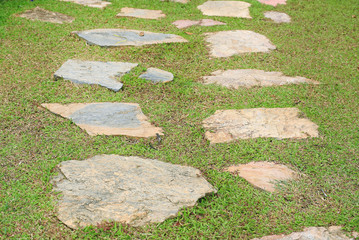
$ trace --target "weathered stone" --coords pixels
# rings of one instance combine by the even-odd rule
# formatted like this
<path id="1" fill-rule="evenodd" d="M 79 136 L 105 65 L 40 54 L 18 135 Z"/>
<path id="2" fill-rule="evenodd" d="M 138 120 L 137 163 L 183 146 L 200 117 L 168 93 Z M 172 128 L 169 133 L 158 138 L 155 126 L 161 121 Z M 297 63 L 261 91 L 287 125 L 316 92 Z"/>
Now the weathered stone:
<path id="1" fill-rule="evenodd" d="M 137 226 L 153 223 L 158 223 L 175 216 L 181 208 L 194 206 L 198 199 L 217 191 L 201 175 L 200 171 L 191 167 L 176 165 L 151 159 L 145 159 L 138 157 L 127 157 L 115 155 L 99 155 L 83 161 L 74 160 L 63 162 L 58 165 L 59 173 L 53 180 L 54 190 L 63 194 L 58 204 L 58 218 L 69 227 L 73 229 L 90 225 L 95 225 L 103 221 L 114 221 Z"/>
<path id="2" fill-rule="evenodd" d="M 115 16 L 120 17 L 131 17 L 147 19 L 158 19 L 166 16 L 167 15 L 163 14 L 161 10 L 157 10 L 139 9 L 132 8 L 124 7 L 126 8 L 122 8 L 120 13 Z"/>
<path id="3" fill-rule="evenodd" d="M 54 77 L 57 78 L 61 78 L 72 81 L 73 83 L 82 84 L 97 84 L 104 87 L 108 88 L 116 92 L 122 88 L 123 84 L 115 79 L 117 78 L 120 79 L 124 75 L 129 72 L 133 68 L 139 65 L 134 63 L 118 62 L 103 62 L 89 61 L 73 60 L 69 60 L 63 64 L 60 69 L 55 72 Z"/>
<path id="4" fill-rule="evenodd" d="M 178 20 L 172 23 L 176 26 L 176 27 L 180 29 L 189 27 L 194 25 L 205 26 L 225 25 L 227 24 L 219 21 L 217 21 L 210 19 L 203 19 L 201 20 L 196 21 L 190 20 Z"/>
<path id="5" fill-rule="evenodd" d="M 250 15 L 249 8 L 251 5 L 250 3 L 239 1 L 208 1 L 203 4 L 197 7 L 200 11 L 201 10 L 204 15 L 211 16 L 222 16 L 231 17 L 248 18 L 252 18 Z"/>
<path id="6" fill-rule="evenodd" d="M 172 81 L 174 77 L 172 73 L 160 69 L 154 68 L 148 68 L 146 72 L 138 77 L 141 78 L 152 81 L 153 83 L 157 83 L 161 82 L 163 83 L 167 82 Z"/>
<path id="7" fill-rule="evenodd" d="M 276 184 L 281 182 L 286 181 L 292 180 L 298 178 L 298 174 L 294 171 L 283 165 L 277 164 L 270 162 L 251 162 L 247 164 L 242 164 L 229 167 L 225 170 L 239 176 L 243 178 L 253 185 L 264 190 L 271 192 L 275 192 L 275 188 Z"/>
<path id="8" fill-rule="evenodd" d="M 275 6 L 279 4 L 283 4 L 284 5 L 286 4 L 286 0 L 257 0 L 260 2 L 264 4 Z"/>
<path id="9" fill-rule="evenodd" d="M 80 31 L 72 32 L 75 34 L 84 39 L 91 45 L 97 45 L 105 47 L 116 46 L 125 46 L 129 45 L 140 46 L 150 44 L 168 43 L 177 42 L 187 42 L 187 40 L 177 35 L 171 34 L 155 33 L 143 31 L 134 30 L 118 29 L 93 29 L 95 30 Z"/>
<path id="10" fill-rule="evenodd" d="M 210 45 L 210 52 L 212 56 L 217 57 L 227 57 L 243 53 L 256 52 L 268 52 L 277 48 L 266 38 L 266 37 L 260 34 L 251 31 L 245 30 L 237 30 L 233 31 L 224 31 L 212 33 L 206 33 L 206 40 Z"/>
<path id="11" fill-rule="evenodd" d="M 33 20 L 37 20 L 45 22 L 58 23 L 60 24 L 65 23 L 70 23 L 76 19 L 72 17 L 67 15 L 55 12 L 52 12 L 38 7 L 35 8 L 30 10 L 28 10 L 18 16 L 25 18 Z"/>
<path id="12" fill-rule="evenodd" d="M 100 8 L 105 8 L 106 6 L 111 4 L 111 2 L 104 1 L 100 0 L 61 0 L 61 1 L 77 3 L 78 4 L 87 6 L 91 7 Z"/>
<path id="13" fill-rule="evenodd" d="M 285 76 L 280 72 L 266 72 L 262 70 L 248 69 L 240 69 L 236 70 L 229 70 L 223 71 L 219 70 L 212 73 L 213 76 L 204 76 L 204 84 L 217 84 L 229 88 L 233 88 L 237 89 L 240 87 L 244 87 L 249 88 L 255 86 L 265 86 L 283 85 L 290 84 L 298 84 L 309 83 L 318 84 L 320 83 L 303 77 L 291 77 Z"/>
<path id="14" fill-rule="evenodd" d="M 167 2 L 174 2 L 183 3 L 184 4 L 189 2 L 191 0 L 162 0 L 160 1 Z"/>
<path id="15" fill-rule="evenodd" d="M 276 23 L 287 23 L 291 22 L 291 20 L 290 16 L 284 13 L 273 11 L 267 11 L 269 12 L 265 12 L 264 15 L 265 17 L 270 19 L 274 21 Z"/>
<path id="16" fill-rule="evenodd" d="M 77 125 L 84 130 L 90 135 L 125 135 L 135 137 L 152 137 L 157 135 L 155 134 L 162 134 L 162 129 L 154 126 L 149 123 L 146 116 L 142 112 L 138 104 L 134 103 L 115 103 L 106 102 L 102 103 L 76 103 L 65 105 L 56 103 L 50 104 L 42 104 L 42 106 L 48 109 L 52 112 L 61 116 L 72 120 Z"/>
<path id="17" fill-rule="evenodd" d="M 257 108 L 253 109 L 231 110 L 217 110 L 214 114 L 203 121 L 203 126 L 208 130 L 205 134 L 206 138 L 210 140 L 211 143 L 216 143 L 227 142 L 238 139 L 245 139 L 263 137 L 270 137 L 280 139 L 290 138 L 301 139 L 311 137 L 318 137 L 318 126 L 309 120 L 305 118 L 300 117 L 301 113 L 297 108 Z"/>

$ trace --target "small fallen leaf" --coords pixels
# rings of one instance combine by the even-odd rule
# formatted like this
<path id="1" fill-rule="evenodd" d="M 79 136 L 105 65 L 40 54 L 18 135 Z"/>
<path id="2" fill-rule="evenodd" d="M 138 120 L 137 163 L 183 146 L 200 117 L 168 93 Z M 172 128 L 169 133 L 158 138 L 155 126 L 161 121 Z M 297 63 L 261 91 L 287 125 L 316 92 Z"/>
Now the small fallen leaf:
<path id="1" fill-rule="evenodd" d="M 193 35 L 193 33 L 189 32 L 184 32 L 189 35 Z"/>
<path id="2" fill-rule="evenodd" d="M 140 36 L 144 36 L 144 32 L 140 32 L 139 35 Z"/>

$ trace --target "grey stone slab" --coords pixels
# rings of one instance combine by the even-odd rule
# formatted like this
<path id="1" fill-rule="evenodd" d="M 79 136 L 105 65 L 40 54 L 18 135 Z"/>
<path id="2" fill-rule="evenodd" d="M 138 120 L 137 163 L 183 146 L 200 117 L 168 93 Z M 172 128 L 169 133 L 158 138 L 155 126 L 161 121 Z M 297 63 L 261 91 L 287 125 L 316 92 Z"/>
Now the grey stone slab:
<path id="1" fill-rule="evenodd" d="M 127 73 L 133 68 L 139 65 L 135 63 L 117 62 L 104 62 L 92 61 L 72 60 L 68 60 L 54 74 L 54 78 L 62 78 L 70 81 L 77 84 L 96 84 L 110 89 L 116 92 L 122 88 L 123 84 L 117 80 Z"/>
<path id="2" fill-rule="evenodd" d="M 37 20 L 45 22 L 58 23 L 60 24 L 65 23 L 69 23 L 73 22 L 75 18 L 72 17 L 67 15 L 55 12 L 52 12 L 38 7 L 35 8 L 30 10 L 28 10 L 18 16 L 21 17 L 26 18 L 32 20 Z"/>
<path id="3" fill-rule="evenodd" d="M 225 25 L 227 24 L 219 21 L 217 21 L 210 19 L 202 19 L 197 21 L 191 20 L 178 20 L 172 23 L 173 24 L 178 28 L 180 29 L 189 27 L 194 25 L 205 26 Z"/>
<path id="4" fill-rule="evenodd" d="M 157 10 L 139 9 L 132 8 L 124 7 L 126 8 L 122 8 L 120 13 L 115 16 L 120 17 L 131 17 L 147 19 L 157 19 L 162 18 L 166 16 L 167 15 L 163 14 L 161 10 Z"/>
<path id="5" fill-rule="evenodd" d="M 90 7 L 99 8 L 104 8 L 109 5 L 111 4 L 111 2 L 99 0 L 60 0 L 66 2 L 71 2 L 82 5 Z"/>
<path id="6" fill-rule="evenodd" d="M 291 20 L 290 16 L 285 13 L 278 12 L 274 11 L 267 11 L 269 12 L 265 12 L 264 15 L 265 17 L 270 19 L 274 21 L 276 23 L 287 23 L 291 22 Z"/>
<path id="7" fill-rule="evenodd" d="M 229 17 L 248 18 L 252 18 L 250 15 L 249 8 L 251 5 L 250 3 L 239 1 L 208 1 L 197 7 L 200 11 L 201 10 L 204 15 L 211 16 L 222 16 Z"/>
<path id="8" fill-rule="evenodd" d="M 157 83 L 161 82 L 163 83 L 167 82 L 172 81 L 174 77 L 172 73 L 160 69 L 154 68 L 148 68 L 146 72 L 138 77 L 141 78 L 152 81 L 153 83 Z"/>

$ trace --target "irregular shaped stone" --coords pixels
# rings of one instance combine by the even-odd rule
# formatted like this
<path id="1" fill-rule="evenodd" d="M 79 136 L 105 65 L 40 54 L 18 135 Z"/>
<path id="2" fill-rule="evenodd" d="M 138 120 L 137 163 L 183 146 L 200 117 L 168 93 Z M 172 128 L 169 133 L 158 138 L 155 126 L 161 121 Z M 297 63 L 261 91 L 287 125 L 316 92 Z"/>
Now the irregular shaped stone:
<path id="1" fill-rule="evenodd" d="M 60 1 L 68 2 L 72 2 L 78 4 L 87 6 L 97 8 L 105 8 L 106 6 L 111 4 L 111 2 L 104 1 L 100 0 L 62 0 Z"/>
<path id="2" fill-rule="evenodd" d="M 93 29 L 95 30 L 79 31 L 72 32 L 75 34 L 84 39 L 91 45 L 97 45 L 105 47 L 116 46 L 129 46 L 127 45 L 140 46 L 150 44 L 168 43 L 177 42 L 187 42 L 187 40 L 177 35 L 171 34 L 155 33 L 143 31 L 134 30 L 118 29 Z"/>
<path id="3" fill-rule="evenodd" d="M 232 141 L 238 139 L 245 139 L 263 137 L 270 137 L 280 139 L 290 138 L 301 139 L 311 137 L 318 137 L 318 127 L 316 124 L 305 118 L 300 117 L 302 113 L 296 108 L 255 108 L 253 109 L 231 110 L 217 110 L 214 114 L 203 121 L 203 126 L 207 131 L 205 134 L 206 138 L 212 143 L 219 143 Z"/>
<path id="4" fill-rule="evenodd" d="M 276 23 L 287 23 L 291 22 L 291 20 L 290 16 L 284 13 L 273 11 L 267 11 L 269 12 L 265 12 L 264 15 L 265 17 L 270 19 L 274 21 Z"/>
<path id="5" fill-rule="evenodd" d="M 280 72 L 266 72 L 262 70 L 248 69 L 239 69 L 237 70 L 229 70 L 223 71 L 219 70 L 212 73 L 213 76 L 204 76 L 204 84 L 217 84 L 229 88 L 233 88 L 237 89 L 240 87 L 244 87 L 249 88 L 255 86 L 262 86 L 264 87 L 277 85 L 296 84 L 302 84 L 307 83 L 318 84 L 320 83 L 303 77 L 291 77 L 285 76 Z"/>
<path id="6" fill-rule="evenodd" d="M 275 6 L 279 5 L 277 4 L 281 4 L 285 5 L 286 4 L 286 0 L 257 0 L 260 2 L 264 4 Z"/>
<path id="7" fill-rule="evenodd" d="M 30 10 L 28 10 L 18 16 L 21 17 L 26 18 L 32 20 L 37 20 L 45 22 L 58 23 L 60 24 L 65 23 L 69 23 L 73 22 L 75 18 L 72 17 L 67 15 L 55 12 L 52 12 L 38 7 L 35 8 Z"/>
<path id="8" fill-rule="evenodd" d="M 251 5 L 250 3 L 239 1 L 208 1 L 203 4 L 197 7 L 200 11 L 201 10 L 204 15 L 211 16 L 222 16 L 231 17 L 248 18 L 252 18 L 250 15 L 249 8 Z"/>
<path id="9" fill-rule="evenodd" d="M 131 17 L 147 19 L 158 19 L 166 16 L 167 15 L 163 14 L 161 10 L 157 10 L 139 9 L 132 8 L 124 7 L 126 8 L 122 8 L 120 13 L 115 16 L 120 17 Z"/>
<path id="10" fill-rule="evenodd" d="M 99 155 L 83 161 L 72 160 L 63 162 L 58 165 L 59 173 L 53 180 L 54 190 L 63 194 L 58 203 L 58 218 L 69 227 L 74 229 L 107 221 L 114 221 L 135 226 L 140 226 L 150 223 L 158 223 L 175 216 L 181 208 L 194 206 L 198 199 L 217 191 L 201 175 L 200 171 L 194 168 L 167 163 L 152 159 L 145 159 L 138 157 L 127 157 L 115 155 Z"/>
<path id="11" fill-rule="evenodd" d="M 168 1 L 173 2 L 183 3 L 184 4 L 189 2 L 191 0 L 160 0 L 164 2 L 170 2 Z"/>
<path id="12" fill-rule="evenodd" d="M 122 88 L 123 84 L 115 79 L 117 78 L 120 79 L 124 75 L 129 72 L 133 68 L 139 65 L 134 63 L 120 62 L 103 62 L 91 61 L 73 60 L 69 60 L 63 64 L 60 69 L 56 71 L 54 75 L 55 79 L 58 78 L 62 78 L 70 81 L 77 84 L 96 84 L 110 89 L 116 92 Z"/>
<path id="13" fill-rule="evenodd" d="M 189 27 L 194 25 L 205 26 L 225 25 L 227 24 L 219 21 L 217 21 L 210 19 L 203 19 L 201 20 L 196 21 L 190 20 L 178 20 L 172 23 L 173 24 L 178 28 L 180 29 Z"/>
<path id="14" fill-rule="evenodd" d="M 227 57 L 243 53 L 258 52 L 268 52 L 277 48 L 266 38 L 266 37 L 260 34 L 251 31 L 245 30 L 237 30 L 233 31 L 223 31 L 212 33 L 206 33 L 206 40 L 210 46 L 210 52 L 212 56 L 217 57 Z"/>
<path id="15" fill-rule="evenodd" d="M 239 176 L 243 178 L 256 187 L 257 187 L 270 192 L 275 192 L 275 188 L 276 184 L 281 182 L 286 181 L 292 180 L 298 178 L 298 174 L 294 171 L 283 165 L 277 164 L 270 162 L 251 162 L 247 164 L 242 164 L 229 167 L 225 170 Z"/>
<path id="16" fill-rule="evenodd" d="M 161 82 L 163 83 L 167 82 L 172 81 L 174 77 L 172 73 L 160 69 L 154 68 L 148 68 L 146 72 L 138 77 L 141 78 L 152 81 L 153 83 L 157 83 Z"/>
<path id="17" fill-rule="evenodd" d="M 133 137 L 152 137 L 157 135 L 155 134 L 162 134 L 162 129 L 152 125 L 147 121 L 147 117 L 143 114 L 139 105 L 135 103 L 115 103 L 105 102 L 103 103 L 76 103 L 65 105 L 56 103 L 50 104 L 43 104 L 41 105 L 54 113 L 66 118 L 70 119 L 77 125 L 84 130 L 90 135 L 125 135 Z"/>

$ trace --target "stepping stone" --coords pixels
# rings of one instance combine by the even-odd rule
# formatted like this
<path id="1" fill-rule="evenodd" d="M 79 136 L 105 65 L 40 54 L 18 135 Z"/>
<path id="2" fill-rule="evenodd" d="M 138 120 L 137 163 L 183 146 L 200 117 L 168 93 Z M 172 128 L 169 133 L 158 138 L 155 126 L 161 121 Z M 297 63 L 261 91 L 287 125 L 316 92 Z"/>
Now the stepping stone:
<path id="1" fill-rule="evenodd" d="M 225 25 L 227 24 L 219 21 L 217 21 L 210 19 L 203 19 L 201 20 L 196 21 L 190 20 L 178 20 L 172 23 L 173 24 L 178 28 L 180 29 L 189 27 L 194 25 L 205 26 Z"/>
<path id="2" fill-rule="evenodd" d="M 227 70 L 225 71 L 219 70 L 212 73 L 213 76 L 204 76 L 204 84 L 217 84 L 228 88 L 232 88 L 237 89 L 241 87 L 249 88 L 255 86 L 263 86 L 263 87 L 279 85 L 296 84 L 302 84 L 307 83 L 318 84 L 320 83 L 303 77 L 291 77 L 285 76 L 280 72 L 266 72 L 262 70 L 248 69 L 240 69 L 236 70 Z"/>
<path id="3" fill-rule="evenodd" d="M 201 10 L 204 15 L 211 16 L 222 16 L 229 17 L 248 18 L 253 18 L 250 16 L 249 7 L 252 5 L 248 3 L 240 1 L 208 1 L 203 4 L 197 7 L 200 11 Z"/>
<path id="4" fill-rule="evenodd" d="M 71 2 L 91 7 L 100 8 L 105 8 L 106 6 L 111 4 L 111 2 L 104 1 L 98 0 L 60 0 L 66 2 Z"/>
<path id="5" fill-rule="evenodd" d="M 298 178 L 298 174 L 294 171 L 283 165 L 277 164 L 270 162 L 251 162 L 247 164 L 242 164 L 230 167 L 225 170 L 231 173 L 239 176 L 243 178 L 256 187 L 271 192 L 275 192 L 275 188 L 276 184 L 285 181 L 293 180 Z"/>
<path id="6" fill-rule="evenodd" d="M 146 72 L 138 77 L 141 78 L 152 81 L 153 83 L 157 83 L 161 82 L 163 83 L 167 82 L 172 81 L 174 77 L 172 73 L 160 69 L 154 68 L 148 68 Z"/>
<path id="7" fill-rule="evenodd" d="M 115 103 L 105 102 L 103 103 L 76 103 L 65 105 L 56 103 L 48 104 L 43 104 L 41 105 L 54 113 L 71 120 L 82 129 L 92 136 L 97 135 L 124 135 L 134 137 L 144 137 L 144 138 L 156 136 L 156 134 L 162 135 L 162 129 L 152 125 L 147 121 L 147 117 L 143 114 L 139 105 L 135 103 Z"/>
<path id="8" fill-rule="evenodd" d="M 291 20 L 290 16 L 284 13 L 273 11 L 267 11 L 269 12 L 265 12 L 264 15 L 265 17 L 270 19 L 274 21 L 276 23 L 287 23 L 291 22 Z"/>
<path id="9" fill-rule="evenodd" d="M 139 64 L 134 63 L 120 62 L 103 62 L 89 61 L 73 60 L 69 60 L 63 64 L 60 69 L 56 71 L 54 75 L 55 79 L 62 78 L 70 81 L 77 84 L 96 84 L 110 89 L 116 92 L 122 88 L 123 84 L 115 79 L 117 78 L 120 79 L 124 75 Z"/>
<path id="10" fill-rule="evenodd" d="M 280 139 L 291 138 L 298 139 L 302 139 L 310 137 L 318 137 L 318 127 L 316 124 L 305 118 L 301 117 L 302 113 L 296 108 L 256 108 L 252 109 L 230 110 L 217 110 L 214 114 L 203 121 L 203 126 L 208 131 L 204 134 L 208 140 L 210 140 L 211 144 L 216 143 L 229 142 L 238 139 L 246 139 L 263 137 L 268 138 L 268 137 Z"/>
<path id="11" fill-rule="evenodd" d="M 264 4 L 275 6 L 279 5 L 277 4 L 281 4 L 285 5 L 286 4 L 286 0 L 257 0 L 260 2 Z"/>
<path id="12" fill-rule="evenodd" d="M 176 217 L 178 212 L 181 208 L 194 206 L 197 200 L 216 191 L 201 175 L 200 171 L 191 167 L 171 164 L 152 159 L 146 159 L 138 157 L 127 157 L 115 155 L 100 155 L 81 161 L 73 160 L 62 162 L 57 166 L 59 174 L 51 181 L 54 185 L 54 191 L 61 192 L 62 196 L 58 203 L 58 218 L 69 227 L 74 229 L 91 225 L 95 225 L 104 221 L 114 221 L 135 226 L 140 226 L 151 223 L 160 223 L 169 218 Z"/>
<path id="13" fill-rule="evenodd" d="M 143 31 L 134 30 L 118 29 L 93 29 L 95 30 L 80 31 L 72 32 L 75 34 L 84 39 L 91 45 L 97 45 L 105 47 L 116 46 L 129 46 L 127 45 L 140 46 L 150 44 L 170 43 L 175 42 L 188 42 L 187 40 L 177 35 L 171 34 L 155 33 Z"/>
<path id="14" fill-rule="evenodd" d="M 211 56 L 216 57 L 228 57 L 239 54 L 243 53 L 260 52 L 268 52 L 277 48 L 267 38 L 260 34 L 251 31 L 245 30 L 237 30 L 233 31 L 223 31 L 212 33 L 206 33 L 206 40 L 209 44 Z"/>
<path id="15" fill-rule="evenodd" d="M 167 2 L 174 2 L 183 3 L 184 4 L 189 2 L 191 0 L 162 0 L 160 1 Z"/>
<path id="16" fill-rule="evenodd" d="M 139 9 L 124 7 L 126 8 L 122 8 L 120 13 L 115 16 L 120 17 L 131 17 L 147 19 L 156 19 L 161 18 L 166 16 L 167 15 L 163 14 L 161 10 L 155 10 Z"/>
<path id="17" fill-rule="evenodd" d="M 70 23 L 74 21 L 76 19 L 72 17 L 64 14 L 63 14 L 46 10 L 39 7 L 36 7 L 36 8 L 29 10 L 26 11 L 20 15 L 18 16 L 21 17 L 26 18 L 32 20 L 37 20 L 45 22 L 58 23 L 60 24 L 65 23 Z"/>

